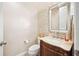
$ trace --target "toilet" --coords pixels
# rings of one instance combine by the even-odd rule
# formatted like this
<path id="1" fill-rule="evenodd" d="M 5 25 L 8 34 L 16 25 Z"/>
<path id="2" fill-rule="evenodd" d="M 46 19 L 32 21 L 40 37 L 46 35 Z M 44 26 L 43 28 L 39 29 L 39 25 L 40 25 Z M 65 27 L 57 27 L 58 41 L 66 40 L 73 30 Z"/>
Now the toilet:
<path id="1" fill-rule="evenodd" d="M 28 50 L 28 55 L 30 56 L 34 56 L 38 55 L 40 47 L 40 45 L 36 44 L 32 45 Z"/>
<path id="2" fill-rule="evenodd" d="M 30 56 L 34 56 L 38 55 L 40 47 L 40 41 L 39 39 L 38 44 L 35 44 L 29 47 L 28 52 L 29 57 Z"/>

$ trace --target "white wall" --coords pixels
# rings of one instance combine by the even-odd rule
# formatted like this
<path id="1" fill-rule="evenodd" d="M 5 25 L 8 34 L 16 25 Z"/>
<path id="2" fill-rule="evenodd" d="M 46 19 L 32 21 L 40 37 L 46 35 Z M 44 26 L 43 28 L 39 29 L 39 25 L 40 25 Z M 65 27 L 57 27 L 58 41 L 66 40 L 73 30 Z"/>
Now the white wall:
<path id="1" fill-rule="evenodd" d="M 0 44 L 3 40 L 3 16 L 2 7 L 2 3 L 0 3 Z M 0 56 L 4 55 L 3 54 L 3 46 L 0 46 Z"/>
<path id="2" fill-rule="evenodd" d="M 79 2 L 75 3 L 76 9 L 76 39 L 75 44 L 76 42 L 76 48 L 74 49 L 79 50 L 79 3 L 77 3 Z"/>
<path id="3" fill-rule="evenodd" d="M 3 12 L 4 16 L 4 22 L 5 20 L 4 24 L 5 22 L 4 30 L 5 28 L 4 34 L 4 38 L 7 42 L 7 45 L 4 49 L 4 55 L 16 55 L 24 51 L 26 51 L 26 50 L 28 46 L 33 44 L 36 38 L 37 32 L 37 15 L 36 17 L 37 11 L 34 9 L 28 9 L 28 8 L 21 5 L 22 4 L 14 3 L 4 3 L 4 14 Z M 30 43 L 25 45 L 24 42 L 26 40 L 30 40 Z"/>

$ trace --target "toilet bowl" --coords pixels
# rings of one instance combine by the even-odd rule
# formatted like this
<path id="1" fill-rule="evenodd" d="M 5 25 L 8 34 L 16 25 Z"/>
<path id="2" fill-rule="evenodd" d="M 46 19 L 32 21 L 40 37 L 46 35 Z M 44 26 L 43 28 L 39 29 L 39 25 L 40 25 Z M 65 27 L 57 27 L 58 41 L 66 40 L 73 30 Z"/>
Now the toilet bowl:
<path id="1" fill-rule="evenodd" d="M 38 55 L 40 47 L 40 45 L 36 44 L 32 45 L 28 50 L 28 55 L 30 56 L 34 56 Z"/>

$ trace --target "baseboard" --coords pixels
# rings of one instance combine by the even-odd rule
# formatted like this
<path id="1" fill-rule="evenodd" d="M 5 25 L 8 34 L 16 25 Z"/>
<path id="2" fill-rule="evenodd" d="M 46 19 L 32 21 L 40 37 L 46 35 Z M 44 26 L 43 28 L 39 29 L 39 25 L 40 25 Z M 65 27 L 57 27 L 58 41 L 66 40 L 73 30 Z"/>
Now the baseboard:
<path id="1" fill-rule="evenodd" d="M 27 56 L 27 52 L 25 51 L 23 52 L 16 55 L 17 56 Z"/>

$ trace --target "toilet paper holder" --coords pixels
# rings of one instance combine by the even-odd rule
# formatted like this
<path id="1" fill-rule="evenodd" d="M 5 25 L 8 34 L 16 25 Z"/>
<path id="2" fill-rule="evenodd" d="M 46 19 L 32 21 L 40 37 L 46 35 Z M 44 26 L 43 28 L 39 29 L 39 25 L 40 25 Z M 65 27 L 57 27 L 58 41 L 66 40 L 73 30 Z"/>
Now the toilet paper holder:
<path id="1" fill-rule="evenodd" d="M 29 40 L 25 40 L 24 42 L 25 44 L 29 43 Z"/>

